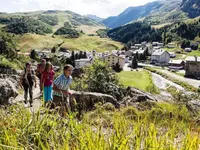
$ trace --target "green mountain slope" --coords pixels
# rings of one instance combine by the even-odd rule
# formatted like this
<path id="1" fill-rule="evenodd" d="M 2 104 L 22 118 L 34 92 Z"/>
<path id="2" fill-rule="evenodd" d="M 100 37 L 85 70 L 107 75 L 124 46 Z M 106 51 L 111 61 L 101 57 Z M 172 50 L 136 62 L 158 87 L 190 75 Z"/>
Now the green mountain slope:
<path id="1" fill-rule="evenodd" d="M 84 16 L 82 16 L 73 12 L 69 11 L 64 11 L 50 10 L 48 11 L 40 11 L 24 13 L 13 13 L 9 14 L 5 13 L 0 13 L 0 24 L 3 24 L 4 26 L 12 23 L 15 22 L 19 21 L 19 19 L 23 18 L 27 18 L 36 20 L 42 22 L 51 26 L 54 32 L 58 29 L 64 26 L 64 23 L 68 22 L 73 27 L 77 28 L 82 25 L 96 27 L 102 27 L 103 25 L 99 23 L 94 20 Z"/>
<path id="2" fill-rule="evenodd" d="M 189 14 L 187 15 L 191 18 L 194 18 L 200 15 L 200 0 L 183 0 L 182 5 L 182 10 L 187 13 Z"/>
<path id="3" fill-rule="evenodd" d="M 174 41 L 181 41 L 184 39 L 189 40 L 196 41 L 199 39 L 200 33 L 200 17 L 197 18 L 188 20 L 181 22 L 173 23 L 157 29 L 153 28 L 150 24 L 143 21 L 144 22 L 136 22 L 125 25 L 108 31 L 107 35 L 114 40 L 116 40 L 125 43 L 136 43 L 146 41 L 155 41 L 164 42 L 165 44 Z"/>

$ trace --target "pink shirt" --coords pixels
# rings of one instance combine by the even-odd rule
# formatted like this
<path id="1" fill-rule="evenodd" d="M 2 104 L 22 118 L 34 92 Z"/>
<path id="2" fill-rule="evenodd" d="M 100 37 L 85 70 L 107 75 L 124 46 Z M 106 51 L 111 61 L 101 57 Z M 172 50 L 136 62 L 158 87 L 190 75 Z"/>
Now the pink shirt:
<path id="1" fill-rule="evenodd" d="M 43 78 L 42 79 L 42 83 L 44 83 L 44 86 L 51 86 L 53 82 L 54 78 L 54 74 L 55 74 L 53 70 L 50 72 L 46 72 L 45 70 L 42 74 Z"/>

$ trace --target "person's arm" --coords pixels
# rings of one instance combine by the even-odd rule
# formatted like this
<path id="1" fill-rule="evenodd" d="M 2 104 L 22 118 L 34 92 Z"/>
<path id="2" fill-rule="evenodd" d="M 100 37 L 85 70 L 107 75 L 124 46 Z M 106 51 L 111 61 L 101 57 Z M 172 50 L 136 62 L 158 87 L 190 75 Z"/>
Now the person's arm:
<path id="1" fill-rule="evenodd" d="M 23 81 L 23 77 L 24 73 L 23 72 L 20 76 L 20 79 L 19 84 L 22 89 L 23 87 L 22 85 Z"/>
<path id="2" fill-rule="evenodd" d="M 40 84 L 42 90 L 44 86 L 44 83 L 45 77 L 43 72 L 41 75 L 41 82 L 40 80 L 41 83 Z"/>
<path id="3" fill-rule="evenodd" d="M 69 95 L 68 89 L 66 90 L 59 89 L 59 85 L 62 84 L 61 81 L 61 79 L 62 81 L 61 76 L 60 76 L 54 80 L 53 86 L 53 90 L 58 93 L 65 95 Z"/>
<path id="4" fill-rule="evenodd" d="M 36 75 L 34 75 L 35 88 L 37 88 Z"/>

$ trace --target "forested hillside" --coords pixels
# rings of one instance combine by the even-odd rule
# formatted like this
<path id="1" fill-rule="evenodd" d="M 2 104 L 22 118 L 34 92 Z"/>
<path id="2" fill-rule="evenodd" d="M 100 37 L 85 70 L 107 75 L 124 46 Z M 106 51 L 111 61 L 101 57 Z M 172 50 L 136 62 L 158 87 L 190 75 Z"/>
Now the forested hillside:
<path id="1" fill-rule="evenodd" d="M 182 9 L 183 11 L 188 13 L 188 15 L 190 18 L 194 18 L 200 15 L 200 0 L 183 0 L 182 5 Z"/>
<path id="2" fill-rule="evenodd" d="M 196 19 L 171 24 L 158 29 L 155 29 L 150 26 L 151 25 L 144 22 L 137 22 L 133 23 L 123 26 L 113 29 L 107 32 L 107 35 L 111 38 L 118 41 L 125 43 L 129 42 L 136 43 L 145 41 L 149 41 L 150 42 L 155 41 L 164 42 L 165 44 L 174 41 L 180 41 L 184 39 L 189 40 L 195 40 L 196 37 L 200 37 L 200 18 L 196 18 Z"/>
<path id="3" fill-rule="evenodd" d="M 113 29 L 109 31 L 108 31 L 107 35 L 114 40 L 120 41 L 121 42 L 126 43 L 130 41 L 134 41 L 132 42 L 136 43 L 144 41 L 162 41 L 162 32 L 159 31 L 161 30 L 152 29 L 151 26 L 142 22 L 136 22 L 124 26 Z"/>
<path id="4" fill-rule="evenodd" d="M 45 34 L 52 33 L 53 32 L 51 26 L 50 26 L 46 24 L 41 21 L 36 20 L 31 18 L 24 18 L 26 17 L 18 19 L 13 23 L 11 23 L 5 27 L 3 28 L 8 32 L 17 34 L 32 33 L 41 34 Z"/>

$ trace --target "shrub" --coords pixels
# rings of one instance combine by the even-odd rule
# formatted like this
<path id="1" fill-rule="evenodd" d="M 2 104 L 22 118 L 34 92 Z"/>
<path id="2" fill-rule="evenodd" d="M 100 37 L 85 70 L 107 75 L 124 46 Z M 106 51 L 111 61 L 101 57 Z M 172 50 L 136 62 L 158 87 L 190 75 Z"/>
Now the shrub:
<path id="1" fill-rule="evenodd" d="M 39 20 L 52 26 L 53 26 L 57 25 L 59 21 L 58 22 L 58 17 L 56 16 L 43 15 L 39 15 L 38 18 Z"/>
<path id="2" fill-rule="evenodd" d="M 73 29 L 70 29 L 66 27 L 62 27 L 60 28 L 53 34 L 58 35 L 63 35 L 67 38 L 78 38 L 80 36 L 79 32 Z"/>
<path id="3" fill-rule="evenodd" d="M 28 33 L 32 33 L 41 34 L 41 35 L 51 33 L 53 32 L 50 26 L 40 21 L 34 19 L 28 18 L 26 18 L 24 17 L 13 23 L 12 23 L 5 27 L 5 30 L 11 33 L 20 34 Z"/>
<path id="4" fill-rule="evenodd" d="M 13 37 L 13 35 L 0 30 L 0 52 L 1 56 L 2 54 L 6 56 L 6 58 L 8 58 L 12 59 L 16 57 L 17 56 L 16 47 L 16 41 Z"/>
<path id="5" fill-rule="evenodd" d="M 198 45 L 200 44 L 196 43 L 191 43 L 190 45 L 191 49 L 196 50 L 198 49 Z"/>
<path id="6" fill-rule="evenodd" d="M 181 45 L 181 49 L 182 47 L 183 49 L 189 47 L 190 47 L 190 41 L 186 40 L 184 40 Z"/>
<path id="7" fill-rule="evenodd" d="M 122 87 L 116 74 L 113 70 L 111 70 L 113 69 L 103 62 L 99 60 L 95 60 L 92 65 L 88 66 L 89 67 L 84 68 L 84 73 L 81 77 L 81 79 L 77 79 L 77 84 L 72 88 L 79 89 L 81 88 L 79 87 L 85 87 L 81 90 L 92 92 L 97 92 L 111 95 L 117 99 L 120 100 L 123 98 L 123 93 L 120 87 Z M 81 80 L 81 83 L 80 81 Z"/>

